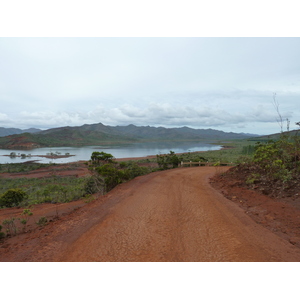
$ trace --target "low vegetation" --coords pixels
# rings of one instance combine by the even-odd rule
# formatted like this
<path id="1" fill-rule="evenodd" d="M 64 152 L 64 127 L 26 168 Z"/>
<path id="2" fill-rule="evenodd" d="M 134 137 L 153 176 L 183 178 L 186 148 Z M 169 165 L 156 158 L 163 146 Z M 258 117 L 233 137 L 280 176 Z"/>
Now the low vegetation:
<path id="1" fill-rule="evenodd" d="M 43 203 L 63 203 L 73 201 L 85 196 L 87 194 L 86 185 L 88 178 L 83 177 L 79 178 L 69 176 L 67 177 L 60 177 L 55 175 L 49 178 L 25 178 L 27 177 L 11 179 L 0 178 L 0 208 L 16 206 L 26 207 L 32 205 Z"/>
<path id="2" fill-rule="evenodd" d="M 89 168 L 93 174 L 89 180 L 86 186 L 86 191 L 106 193 L 115 187 L 119 184 L 130 180 L 138 176 L 147 174 L 156 170 L 152 168 L 140 166 L 137 162 L 132 161 L 126 162 L 116 162 L 111 154 L 103 152 L 93 152 L 89 164 Z"/>
<path id="3" fill-rule="evenodd" d="M 45 164 L 35 163 L 8 163 L 4 164 L 0 164 L 0 173 L 24 173 L 29 172 L 31 171 L 40 169 L 45 167 Z M 51 166 L 53 164 L 48 164 L 48 166 Z"/>
<path id="4" fill-rule="evenodd" d="M 24 209 L 22 213 L 21 212 L 20 217 L 13 217 L 6 219 L 2 221 L 2 225 L 0 225 L 0 239 L 5 237 L 6 236 L 13 236 L 20 232 L 20 227 L 17 225 L 21 225 L 22 232 L 26 232 L 26 227 L 29 220 L 33 214 L 30 209 Z M 3 228 L 5 231 L 4 233 L 2 230 Z"/>
<path id="5" fill-rule="evenodd" d="M 286 197 L 286 196 L 298 198 L 299 194 L 300 182 L 300 137 L 297 135 L 291 135 L 287 132 L 281 134 L 277 140 L 268 140 L 264 142 L 259 141 L 256 144 L 253 155 L 243 162 L 242 162 L 228 172 L 226 176 L 236 176 L 239 180 L 244 182 L 248 187 L 256 189 L 262 192 L 262 193 L 276 197 Z"/>
<path id="6" fill-rule="evenodd" d="M 225 164 L 237 164 L 241 162 L 246 161 L 253 156 L 256 143 L 251 141 L 244 140 L 242 141 L 238 141 L 224 142 L 222 150 L 213 150 L 202 152 L 190 152 L 176 155 L 178 159 L 179 163 L 182 162 L 200 162 L 207 163 L 211 165 L 216 163 Z"/>

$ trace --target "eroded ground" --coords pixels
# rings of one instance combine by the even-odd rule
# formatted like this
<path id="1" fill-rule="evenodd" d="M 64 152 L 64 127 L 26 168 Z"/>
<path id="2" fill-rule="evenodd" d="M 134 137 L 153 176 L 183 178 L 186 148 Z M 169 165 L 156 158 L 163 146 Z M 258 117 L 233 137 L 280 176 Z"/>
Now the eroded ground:
<path id="1" fill-rule="evenodd" d="M 250 216 L 256 222 L 287 241 L 300 248 L 300 195 L 299 182 L 291 187 L 285 189 L 281 186 L 276 186 L 276 184 L 269 182 L 256 183 L 251 185 L 246 185 L 246 179 L 249 174 L 248 170 L 233 169 L 223 174 L 218 174 L 211 179 L 212 186 L 221 192 L 225 197 L 233 202 L 244 210 L 246 214 Z"/>

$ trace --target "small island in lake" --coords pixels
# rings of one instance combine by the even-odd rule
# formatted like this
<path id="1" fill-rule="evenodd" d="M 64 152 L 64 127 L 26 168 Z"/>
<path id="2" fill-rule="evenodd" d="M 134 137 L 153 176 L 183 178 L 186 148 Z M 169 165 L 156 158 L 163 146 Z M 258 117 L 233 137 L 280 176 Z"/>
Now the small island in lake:
<path id="1" fill-rule="evenodd" d="M 59 152 L 54 152 L 56 153 L 51 152 L 46 154 L 47 155 L 35 155 L 20 153 L 12 152 L 8 155 L 4 155 L 4 156 L 8 156 L 12 158 L 20 157 L 26 159 L 24 158 L 33 157 L 42 157 L 51 159 L 66 158 L 73 156 L 76 156 L 69 153 L 62 154 Z"/>

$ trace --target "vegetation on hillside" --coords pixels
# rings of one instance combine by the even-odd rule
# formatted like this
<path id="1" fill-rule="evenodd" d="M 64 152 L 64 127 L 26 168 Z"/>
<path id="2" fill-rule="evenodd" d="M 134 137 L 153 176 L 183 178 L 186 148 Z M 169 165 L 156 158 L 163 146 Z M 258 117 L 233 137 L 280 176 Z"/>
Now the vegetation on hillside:
<path id="1" fill-rule="evenodd" d="M 45 164 L 35 163 L 8 163 L 4 164 L 0 164 L 0 173 L 17 173 L 24 172 L 24 173 L 40 169 L 45 167 Z M 51 166 L 50 162 L 47 166 Z"/>
<path id="2" fill-rule="evenodd" d="M 11 205 L 6 202 L 1 201 L 2 197 L 6 196 L 7 191 L 18 189 L 24 192 L 27 196 L 16 202 L 14 206 L 26 207 L 32 205 L 43 203 L 63 203 L 73 201 L 85 196 L 87 193 L 85 189 L 86 183 L 88 179 L 84 177 L 78 178 L 72 176 L 60 177 L 55 175 L 49 178 L 25 178 L 27 177 L 11 179 L 0 178 L 0 202 L 0 207 L 11 207 Z"/>
<path id="3" fill-rule="evenodd" d="M 237 179 L 244 181 L 246 185 L 251 188 L 255 188 L 265 194 L 277 197 L 284 195 L 289 195 L 293 197 L 299 198 L 300 178 L 300 136 L 293 134 L 289 134 L 289 132 L 280 133 L 278 140 L 269 140 L 265 142 L 257 142 L 255 147 L 253 156 L 229 171 L 223 176 L 236 176 Z"/>
<path id="4" fill-rule="evenodd" d="M 98 124 L 86 125 L 75 127 L 64 127 L 51 129 L 34 133 L 24 133 L 10 136 L 0 137 L 0 148 L 13 149 L 25 149 L 40 147 L 82 146 L 95 145 L 101 145 L 107 143 L 128 143 L 154 141 L 207 141 L 227 139 L 242 139 L 249 136 L 244 134 L 231 133 L 210 129 L 194 129 L 186 127 L 178 128 L 171 128 L 127 125 L 129 126 L 106 126 L 100 123 Z"/>

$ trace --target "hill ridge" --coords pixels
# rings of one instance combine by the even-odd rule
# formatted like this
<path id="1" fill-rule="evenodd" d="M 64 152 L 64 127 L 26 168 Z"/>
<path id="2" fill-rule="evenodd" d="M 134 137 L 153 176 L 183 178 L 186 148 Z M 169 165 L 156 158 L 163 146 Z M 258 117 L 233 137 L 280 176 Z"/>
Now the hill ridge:
<path id="1" fill-rule="evenodd" d="M 0 137 L 0 148 L 17 149 L 27 148 L 46 147 L 75 146 L 87 146 L 117 143 L 148 142 L 151 141 L 210 141 L 226 139 L 240 139 L 258 136 L 259 135 L 253 135 L 229 132 L 230 133 L 219 130 L 211 129 L 195 129 L 185 126 L 183 127 L 171 128 L 148 126 L 137 126 L 132 124 L 124 126 L 119 125 L 115 126 L 105 125 L 101 123 L 85 124 L 81 126 L 67 126 L 54 128 L 31 133 L 24 133 Z"/>

